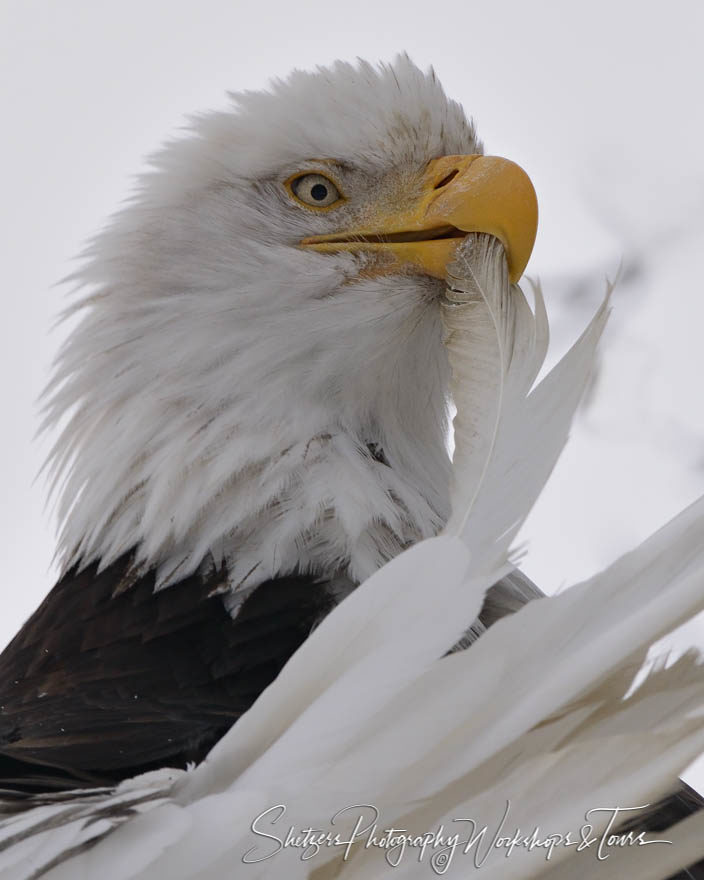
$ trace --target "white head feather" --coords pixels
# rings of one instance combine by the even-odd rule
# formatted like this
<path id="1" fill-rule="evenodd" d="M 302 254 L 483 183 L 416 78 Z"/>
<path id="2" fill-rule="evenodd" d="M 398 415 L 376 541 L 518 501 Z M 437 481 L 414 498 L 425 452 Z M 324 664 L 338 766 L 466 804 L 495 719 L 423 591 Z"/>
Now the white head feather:
<path id="1" fill-rule="evenodd" d="M 296 569 L 346 573 L 359 582 L 409 543 L 437 532 L 448 515 L 449 462 L 446 449 L 448 365 L 442 341 L 438 299 L 445 283 L 415 274 L 364 276 L 364 255 L 307 253 L 296 246 L 303 237 L 351 227 L 380 204 L 398 208 L 413 195 L 427 161 L 440 155 L 482 152 L 461 106 L 447 99 L 433 73 L 424 74 L 404 56 L 388 66 L 338 64 L 314 73 L 297 72 L 267 92 L 233 94 L 234 110 L 198 116 L 188 135 L 158 152 L 132 201 L 94 242 L 76 279 L 90 291 L 75 307 L 83 317 L 61 351 L 48 399 L 46 425 L 63 427 L 51 456 L 51 469 L 60 489 L 60 552 L 65 566 L 97 560 L 104 566 L 132 549 L 139 567 L 157 568 L 160 587 L 183 577 L 205 563 L 225 564 L 231 587 L 250 587 L 275 574 Z M 336 210 L 318 214 L 293 203 L 282 183 L 295 172 L 320 169 L 319 158 L 331 159 L 348 201 Z M 370 444 L 383 448 L 386 465 L 371 454 Z"/>

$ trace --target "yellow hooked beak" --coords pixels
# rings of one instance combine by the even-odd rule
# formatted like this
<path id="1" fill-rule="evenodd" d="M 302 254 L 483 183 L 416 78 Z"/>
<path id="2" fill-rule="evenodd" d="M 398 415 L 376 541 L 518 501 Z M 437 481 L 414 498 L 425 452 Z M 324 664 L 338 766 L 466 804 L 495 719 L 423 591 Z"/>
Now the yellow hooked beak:
<path id="1" fill-rule="evenodd" d="M 532 183 L 524 171 L 516 164 L 503 158 L 467 155 L 443 157 L 430 161 L 424 174 L 420 196 L 410 208 L 379 217 L 372 228 L 304 238 L 300 245 L 321 252 L 378 252 L 392 258 L 392 265 L 412 265 L 431 276 L 443 278 L 456 246 L 470 232 L 488 233 L 499 239 L 505 248 L 511 282 L 517 282 L 527 265 L 536 237 L 538 216 L 537 199 Z"/>

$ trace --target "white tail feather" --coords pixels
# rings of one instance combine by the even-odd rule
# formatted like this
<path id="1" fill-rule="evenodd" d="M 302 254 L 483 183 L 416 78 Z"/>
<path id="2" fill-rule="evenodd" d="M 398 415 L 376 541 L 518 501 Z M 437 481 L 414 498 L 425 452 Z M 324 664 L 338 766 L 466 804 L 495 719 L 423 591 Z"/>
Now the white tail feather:
<path id="1" fill-rule="evenodd" d="M 659 835 L 674 843 L 609 850 L 609 859 L 599 862 L 593 848 L 556 845 L 549 861 L 545 850 L 505 852 L 488 844 L 509 800 L 506 834 L 539 826 L 544 835 L 577 834 L 591 808 L 648 804 L 671 789 L 679 772 L 704 746 L 704 679 L 697 658 L 690 653 L 669 668 L 657 662 L 635 691 L 630 686 L 652 642 L 704 607 L 704 500 L 698 502 L 637 549 L 594 578 L 558 596 L 535 601 L 495 624 L 468 650 L 440 658 L 479 610 L 486 589 L 507 570 L 510 545 L 561 451 L 590 370 L 606 313 L 606 302 L 569 353 L 537 387 L 531 388 L 544 359 L 547 330 L 539 291 L 534 316 L 517 288 L 510 288 L 493 244 L 478 239 L 471 254 L 459 254 L 448 298 L 466 302 L 448 307 L 448 342 L 456 378 L 457 444 L 453 515 L 444 535 L 421 543 L 382 568 L 323 621 L 274 682 L 197 769 L 175 781 L 151 777 L 117 790 L 120 810 L 101 810 L 102 820 L 118 828 L 86 852 L 70 853 L 91 832 L 85 818 L 97 813 L 95 795 L 45 807 L 29 821 L 47 822 L 39 850 L 27 848 L 27 817 L 6 821 L 1 832 L 17 840 L 0 855 L 0 878 L 25 879 L 67 855 L 48 875 L 54 880 L 142 880 L 228 877 L 347 880 L 375 877 L 468 877 L 481 857 L 483 878 L 625 877 L 662 878 L 704 854 L 704 821 L 698 815 Z M 286 816 L 265 831 L 284 838 L 289 824 L 349 833 L 354 824 L 352 813 L 330 826 L 333 813 L 353 804 L 373 804 L 380 812 L 379 829 L 393 825 L 421 835 L 444 824 L 448 833 L 468 830 L 453 820 L 470 817 L 489 828 L 489 838 L 467 853 L 408 850 L 395 869 L 384 861 L 385 852 L 360 840 L 349 848 L 323 846 L 310 860 L 301 860 L 301 849 L 288 848 L 247 867 L 241 859 L 262 857 L 276 848 L 249 828 L 256 815 L 277 804 L 286 804 Z M 126 822 L 125 803 L 152 794 L 140 807 L 143 814 Z M 590 818 L 597 838 L 608 824 L 608 813 Z"/>

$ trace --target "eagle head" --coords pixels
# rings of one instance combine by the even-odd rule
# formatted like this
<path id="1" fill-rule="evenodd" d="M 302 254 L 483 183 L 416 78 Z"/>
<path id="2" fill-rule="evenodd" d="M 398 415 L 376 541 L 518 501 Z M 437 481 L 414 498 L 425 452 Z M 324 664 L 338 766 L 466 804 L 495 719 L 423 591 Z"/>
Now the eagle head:
<path id="1" fill-rule="evenodd" d="M 232 108 L 195 117 L 187 134 L 157 152 L 131 201 L 93 242 L 75 279 L 87 289 L 75 306 L 81 317 L 60 355 L 47 398 L 47 426 L 63 426 L 50 461 L 60 491 L 61 551 L 65 566 L 99 560 L 103 567 L 130 550 L 138 566 L 157 569 L 159 586 L 166 586 L 205 565 L 221 567 L 233 596 L 280 572 L 297 571 L 339 572 L 356 583 L 411 543 L 437 532 L 448 516 L 448 369 L 440 315 L 444 269 L 457 243 L 469 231 L 491 232 L 503 241 L 514 280 L 526 265 L 535 233 L 535 197 L 529 180 L 512 162 L 484 157 L 473 126 L 459 105 L 446 97 L 433 72 L 423 73 L 404 55 L 390 65 L 348 64 L 293 74 L 267 91 L 232 94 Z"/>

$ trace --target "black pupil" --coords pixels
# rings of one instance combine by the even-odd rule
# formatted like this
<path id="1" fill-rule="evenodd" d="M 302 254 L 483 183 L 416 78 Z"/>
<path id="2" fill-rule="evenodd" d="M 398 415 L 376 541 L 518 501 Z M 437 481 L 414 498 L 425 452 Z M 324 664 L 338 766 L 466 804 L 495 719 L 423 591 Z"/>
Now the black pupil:
<path id="1" fill-rule="evenodd" d="M 325 200 L 328 195 L 328 190 L 325 185 L 320 183 L 316 183 L 311 189 L 310 193 L 312 198 L 317 201 L 321 201 Z"/>

